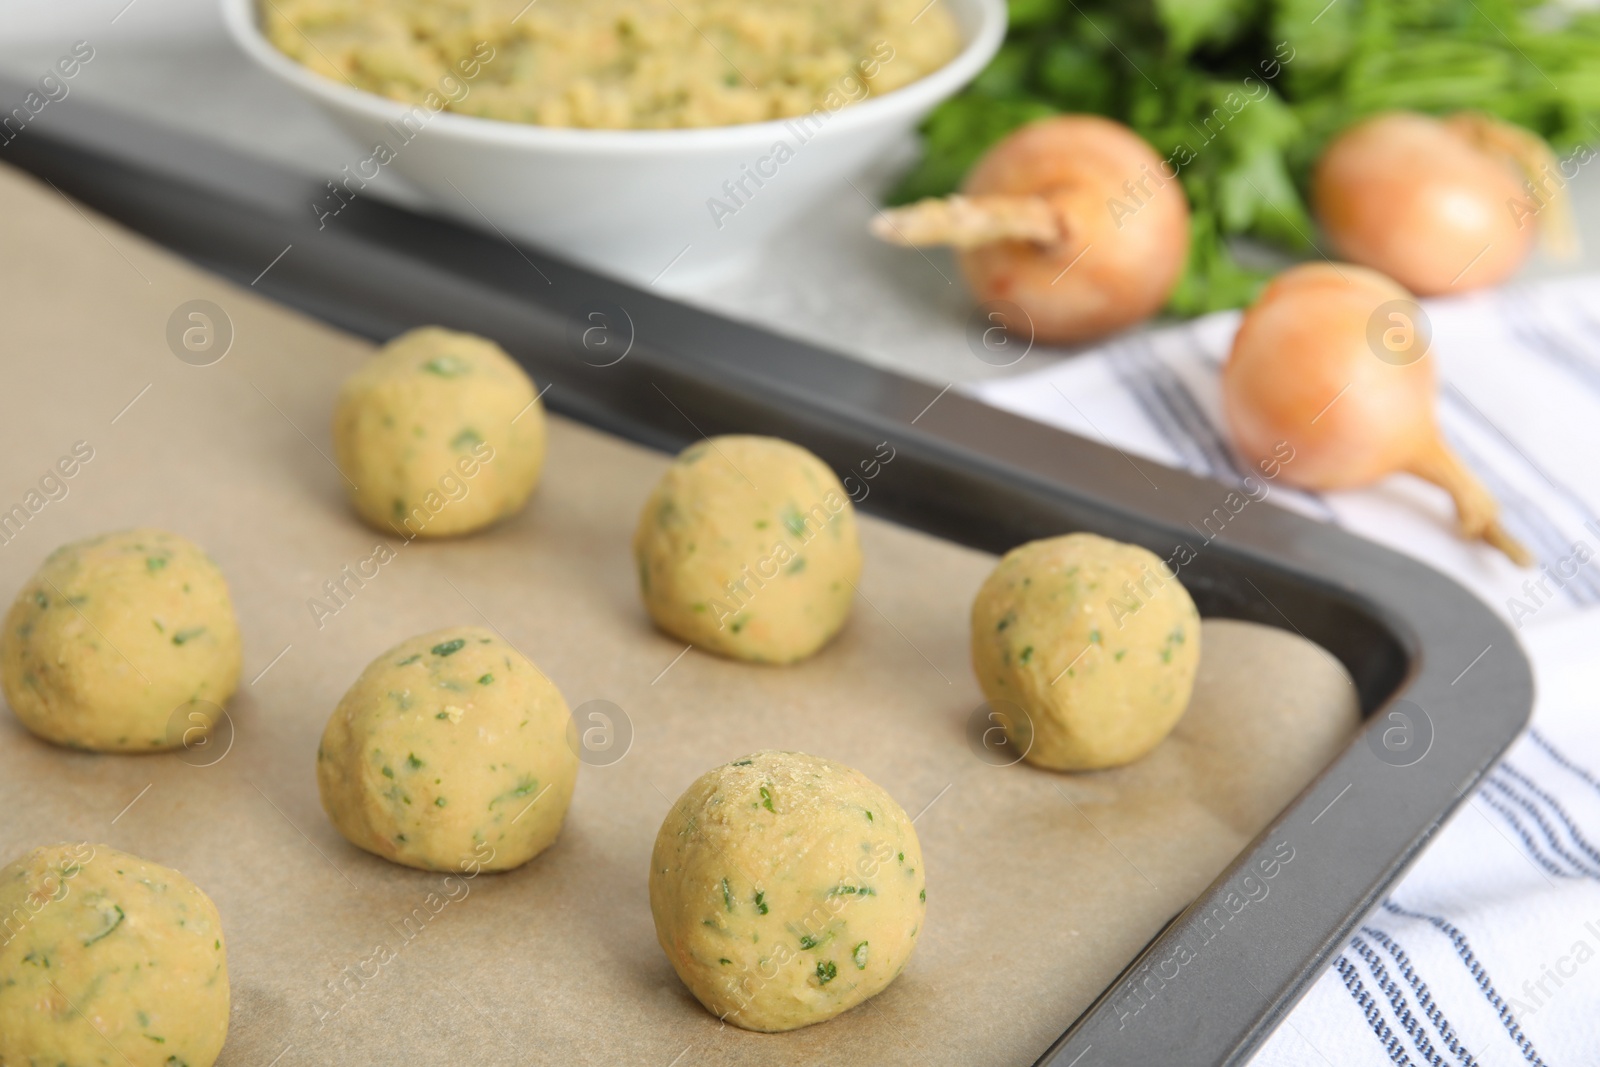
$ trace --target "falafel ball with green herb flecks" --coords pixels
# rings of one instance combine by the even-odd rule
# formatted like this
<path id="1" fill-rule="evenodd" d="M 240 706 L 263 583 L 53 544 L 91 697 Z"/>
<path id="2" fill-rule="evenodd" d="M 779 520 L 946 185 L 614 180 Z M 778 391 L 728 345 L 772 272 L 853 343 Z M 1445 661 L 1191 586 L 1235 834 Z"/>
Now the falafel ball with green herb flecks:
<path id="1" fill-rule="evenodd" d="M 397 863 L 427 870 L 507 870 L 527 862 L 552 844 L 559 834 L 576 782 L 578 758 L 568 741 L 569 711 L 559 690 L 538 668 L 493 631 L 467 625 L 411 638 L 383 653 L 368 666 L 336 706 L 317 751 L 317 777 L 323 806 L 333 824 L 352 844 Z"/>
<path id="2" fill-rule="evenodd" d="M 926 911 L 926 874 L 912 821 L 885 790 L 853 768 L 804 753 L 761 751 L 708 771 L 688 787 L 663 820 L 650 858 L 649 895 L 658 941 L 684 984 L 711 1013 L 746 1029 L 767 1032 L 791 1030 L 827 1020 L 881 992 L 901 973 L 913 951 Z"/>
<path id="3" fill-rule="evenodd" d="M 241 663 L 240 635 L 228 587 L 218 567 L 197 545 L 171 532 L 145 528 L 110 533 L 65 545 L 52 553 L 19 592 L 0 629 L 0 687 L 17 718 L 34 734 L 63 746 L 106 752 L 154 752 L 194 743 L 211 727 L 237 686 Z"/>
<path id="4" fill-rule="evenodd" d="M 0 915 L 7 917 L 0 941 L 0 1065 L 106 1065 L 110 1067 L 211 1067 L 223 1046 L 229 1025 L 230 990 L 220 917 L 211 900 L 180 872 L 104 846 L 84 843 L 37 848 L 0 870 Z"/>
<path id="5" fill-rule="evenodd" d="M 738 659 L 769 663 L 791 663 L 810 656 L 830 640 L 846 622 L 863 563 L 853 507 L 842 485 L 825 463 L 804 448 L 776 438 L 738 435 L 710 438 L 684 450 L 669 467 L 645 504 L 633 543 L 642 596 L 650 616 L 663 631 L 707 650 Z"/>
<path id="6" fill-rule="evenodd" d="M 480 336 L 425 326 L 393 339 L 342 385 L 333 419 L 333 448 L 351 500 L 360 517 L 376 528 L 405 538 L 453 536 L 472 532 L 513 514 L 523 507 L 539 481 L 546 450 L 545 416 L 532 380 L 498 345 Z"/>
<path id="7" fill-rule="evenodd" d="M 1089 770 L 1123 765 L 1144 756 L 1167 736 L 1188 706 L 1200 655 L 1200 618 L 1186 590 L 1160 558 L 1145 549 L 1083 532 L 1026 543 L 1006 554 L 981 587 L 971 611 L 971 650 L 974 669 L 984 694 L 1012 742 L 1030 763 L 1056 770 Z"/>

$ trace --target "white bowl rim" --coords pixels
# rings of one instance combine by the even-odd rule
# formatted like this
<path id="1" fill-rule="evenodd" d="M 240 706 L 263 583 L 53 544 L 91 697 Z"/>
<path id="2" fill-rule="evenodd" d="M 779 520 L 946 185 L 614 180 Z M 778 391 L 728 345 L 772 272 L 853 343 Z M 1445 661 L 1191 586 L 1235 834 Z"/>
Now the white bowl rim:
<path id="1" fill-rule="evenodd" d="M 695 150 L 716 151 L 769 144 L 792 133 L 789 124 L 806 116 L 724 126 L 664 129 L 602 129 L 546 126 L 472 116 L 442 110 L 431 115 L 427 128 L 452 138 L 515 147 L 624 154 Z M 978 26 L 959 53 L 942 67 L 908 84 L 837 110 L 816 136 L 836 133 L 931 107 L 957 91 L 980 72 L 997 51 L 1007 29 L 1006 0 L 969 0 L 978 11 Z M 256 0 L 221 0 L 223 21 L 236 44 L 266 70 L 337 109 L 357 112 L 376 122 L 394 122 L 420 104 L 407 104 L 323 77 L 278 50 L 262 33 L 255 17 Z"/>

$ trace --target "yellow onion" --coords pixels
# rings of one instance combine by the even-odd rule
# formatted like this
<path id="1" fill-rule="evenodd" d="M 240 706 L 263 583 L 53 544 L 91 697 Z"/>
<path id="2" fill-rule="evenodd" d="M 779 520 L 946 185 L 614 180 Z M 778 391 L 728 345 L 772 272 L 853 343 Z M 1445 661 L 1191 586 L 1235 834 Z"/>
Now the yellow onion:
<path id="1" fill-rule="evenodd" d="M 1027 322 L 1011 322 L 1009 310 L 998 311 L 1006 328 L 1052 344 L 1089 340 L 1145 320 L 1164 305 L 1182 273 L 1189 247 L 1189 206 L 1174 168 L 1127 126 L 1093 115 L 1062 115 L 1023 126 L 995 145 L 968 174 L 960 196 L 930 199 L 884 213 L 873 221 L 873 234 L 892 243 L 956 246 L 968 284 L 980 302 L 1002 301 L 1019 307 Z"/>
<path id="2" fill-rule="evenodd" d="M 1223 407 L 1236 452 L 1251 463 L 1275 463 L 1284 481 L 1313 491 L 1364 487 L 1395 473 L 1409 473 L 1443 488 L 1455 502 L 1461 536 L 1493 545 L 1521 566 L 1533 559 L 1500 525 L 1496 500 L 1444 441 L 1435 414 L 1436 374 L 1426 335 L 1411 318 L 1420 313 L 1403 287 L 1375 271 L 1348 264 L 1315 263 L 1293 267 L 1274 279 L 1245 313 L 1222 374 Z M 1388 330 L 1412 330 L 1401 343 L 1385 347 L 1381 340 Z"/>
<path id="3" fill-rule="evenodd" d="M 1319 222 L 1338 256 L 1385 273 L 1417 294 L 1431 295 L 1495 285 L 1513 274 L 1527 258 L 1541 228 L 1553 253 L 1570 257 L 1577 248 L 1563 180 L 1546 142 L 1527 130 L 1473 112 L 1442 120 L 1411 112 L 1387 112 L 1355 124 L 1332 141 L 1320 157 L 1312 178 L 1312 203 Z"/>

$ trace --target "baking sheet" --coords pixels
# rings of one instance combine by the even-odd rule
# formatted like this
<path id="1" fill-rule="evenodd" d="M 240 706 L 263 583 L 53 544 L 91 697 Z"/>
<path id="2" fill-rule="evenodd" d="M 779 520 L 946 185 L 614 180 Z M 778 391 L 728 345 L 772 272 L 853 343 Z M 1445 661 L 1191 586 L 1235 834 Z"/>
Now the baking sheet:
<path id="1" fill-rule="evenodd" d="M 557 418 L 544 483 L 522 516 L 468 541 L 402 544 L 359 525 L 347 509 L 326 436 L 336 385 L 371 348 L 199 272 L 31 180 L 0 170 L 0 279 L 7 313 L 0 317 L 0 511 L 22 501 L 56 459 L 86 440 L 95 457 L 0 548 L 0 596 L 7 596 L 55 545 L 102 530 L 151 523 L 202 543 L 229 576 L 245 637 L 244 683 L 230 710 L 235 735 L 228 753 L 101 757 L 53 749 L 0 717 L 0 860 L 57 839 L 102 842 L 184 870 L 216 900 L 228 935 L 235 1008 L 223 1064 L 394 1062 L 645 1063 L 1031 1063 L 1166 920 L 1192 898 L 1346 741 L 1357 720 L 1354 688 L 1331 657 L 1291 635 L 1237 623 L 1207 622 L 1197 699 L 1172 739 L 1141 764 L 1078 777 L 984 763 L 967 746 L 966 722 L 981 700 L 967 665 L 966 610 L 992 558 L 869 518 L 861 525 L 867 565 L 853 619 L 836 643 L 805 665 L 780 670 L 715 660 L 652 631 L 637 600 L 628 544 L 639 505 L 666 459 Z M 928 921 L 908 970 L 887 992 L 828 1024 L 785 1035 L 756 1035 L 718 1024 L 688 996 L 655 943 L 644 886 L 650 845 L 671 800 L 706 767 L 767 746 L 805 750 L 858 766 L 915 814 L 928 868 Z M 391 865 L 345 844 L 320 813 L 313 753 L 328 712 L 367 661 L 405 636 L 461 622 L 492 624 L 550 674 L 572 704 L 609 699 L 632 720 L 632 748 L 613 765 L 584 767 L 562 840 L 524 869 L 463 882 Z M 194 299 L 213 300 L 232 321 L 232 350 L 211 367 L 181 362 L 167 346 L 168 317 Z M 381 541 L 396 554 L 331 617 L 307 606 L 343 568 L 370 558 Z"/>

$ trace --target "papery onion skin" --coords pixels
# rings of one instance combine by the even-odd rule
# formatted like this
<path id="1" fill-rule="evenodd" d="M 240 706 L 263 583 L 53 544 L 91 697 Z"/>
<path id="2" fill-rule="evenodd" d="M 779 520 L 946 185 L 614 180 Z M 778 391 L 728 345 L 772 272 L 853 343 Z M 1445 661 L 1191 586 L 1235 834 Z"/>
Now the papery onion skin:
<path id="1" fill-rule="evenodd" d="M 962 270 L 979 301 L 1002 300 L 1015 303 L 1029 315 L 1034 338 L 1044 342 L 1069 343 L 1092 339 L 1145 320 L 1160 310 L 1178 281 L 1187 258 L 1190 230 L 1188 201 L 1172 169 L 1143 139 L 1121 124 L 1092 115 L 1067 115 L 1041 120 L 1019 129 L 994 147 L 970 172 L 962 188 L 965 195 L 1039 195 L 1048 199 L 1064 221 L 1065 239 L 1049 245 L 1020 241 L 999 242 L 961 253 Z"/>
<path id="2" fill-rule="evenodd" d="M 1386 112 L 1355 124 L 1332 141 L 1319 159 L 1312 178 L 1312 198 L 1315 215 L 1336 252 L 1345 259 L 1379 270 L 1418 295 L 1433 295 L 1492 286 L 1511 276 L 1526 260 L 1537 237 L 1537 228 L 1521 178 L 1513 164 L 1477 147 L 1443 121 L 1413 112 Z"/>

